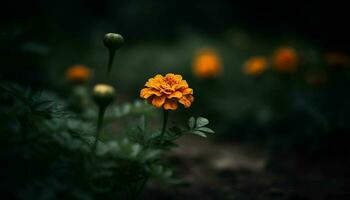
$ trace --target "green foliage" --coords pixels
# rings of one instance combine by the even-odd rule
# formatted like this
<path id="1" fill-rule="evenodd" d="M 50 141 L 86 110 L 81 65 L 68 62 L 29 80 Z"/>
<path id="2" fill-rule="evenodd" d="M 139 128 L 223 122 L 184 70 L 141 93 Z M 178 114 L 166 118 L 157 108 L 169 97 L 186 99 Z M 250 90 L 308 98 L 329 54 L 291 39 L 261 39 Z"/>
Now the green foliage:
<path id="1" fill-rule="evenodd" d="M 144 114 L 147 115 L 151 115 L 154 111 L 154 107 L 151 106 L 144 101 L 137 100 L 131 103 L 126 103 L 119 105 L 111 104 L 113 105 L 109 106 L 108 110 L 104 117 L 106 122 L 112 122 L 115 120 L 132 115 L 140 115 Z M 96 119 L 98 115 L 98 111 L 96 107 L 94 105 L 93 107 L 89 107 L 85 109 L 85 111 L 81 114 L 81 118 L 88 120 L 92 120 Z"/>
<path id="2" fill-rule="evenodd" d="M 188 125 L 190 129 L 189 132 L 193 134 L 198 135 L 202 137 L 207 137 L 207 134 L 213 133 L 215 132 L 211 129 L 205 126 L 209 124 L 209 120 L 205 118 L 201 117 L 196 118 L 192 117 L 189 120 Z"/>
<path id="3" fill-rule="evenodd" d="M 92 114 L 88 117 L 83 114 L 76 114 L 65 109 L 63 101 L 53 95 L 46 92 L 35 92 L 23 89 L 15 85 L 3 83 L 0 87 L 1 92 L 0 99 L 1 121 L 0 148 L 0 161 L 5 164 L 0 172 L 2 189 L 10 199 L 128 199 L 137 199 L 145 185 L 150 180 L 168 183 L 177 183 L 178 179 L 174 175 L 171 167 L 161 160 L 165 151 L 177 146 L 175 140 L 186 134 L 196 134 L 202 136 L 213 131 L 205 126 L 210 122 L 206 119 L 201 117 L 196 118 L 191 117 L 189 121 L 193 124 L 188 128 L 176 126 L 167 129 L 162 139 L 159 130 L 151 130 L 147 124 L 146 116 L 142 115 L 129 130 L 125 135 L 115 138 L 109 138 L 99 141 L 95 155 L 90 151 L 94 140 L 96 115 Z M 121 106 L 113 105 L 107 117 L 110 123 L 130 113 L 136 114 L 147 105 L 139 102 L 133 104 L 125 104 Z M 150 110 L 146 109 L 146 115 Z"/>

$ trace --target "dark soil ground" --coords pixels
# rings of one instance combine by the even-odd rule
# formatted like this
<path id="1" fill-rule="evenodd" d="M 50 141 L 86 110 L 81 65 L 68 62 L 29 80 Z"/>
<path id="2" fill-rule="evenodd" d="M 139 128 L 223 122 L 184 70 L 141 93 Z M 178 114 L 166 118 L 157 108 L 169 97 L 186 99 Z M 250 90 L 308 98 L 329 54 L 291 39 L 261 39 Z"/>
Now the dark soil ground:
<path id="1" fill-rule="evenodd" d="M 350 182 L 345 163 L 331 157 L 318 160 L 309 160 L 299 155 L 280 153 L 272 158 L 271 153 L 261 149 L 254 147 L 222 142 L 212 142 L 195 137 L 187 137 L 179 141 L 180 147 L 168 155 L 168 162 L 174 164 L 177 176 L 181 178 L 185 182 L 175 185 L 164 185 L 154 182 L 150 183 L 140 199 L 160 199 L 199 199 L 203 200 L 216 199 L 251 200 L 343 200 L 350 200 Z"/>

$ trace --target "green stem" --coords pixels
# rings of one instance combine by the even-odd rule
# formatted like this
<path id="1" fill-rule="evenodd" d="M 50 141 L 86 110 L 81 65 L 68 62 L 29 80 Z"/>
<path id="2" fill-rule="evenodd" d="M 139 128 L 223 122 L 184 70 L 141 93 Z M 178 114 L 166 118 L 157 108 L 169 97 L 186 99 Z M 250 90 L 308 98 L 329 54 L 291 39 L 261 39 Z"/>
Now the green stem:
<path id="1" fill-rule="evenodd" d="M 108 64 L 107 75 L 109 75 L 111 71 L 114 58 L 116 50 L 112 49 L 109 49 L 109 53 Z"/>
<path id="2" fill-rule="evenodd" d="M 161 134 L 161 140 L 163 139 L 164 133 L 165 133 L 168 119 L 168 114 L 169 114 L 168 110 L 163 109 L 163 124 Z"/>
<path id="3" fill-rule="evenodd" d="M 95 140 L 92 148 L 92 154 L 95 154 L 96 151 L 99 138 L 103 123 L 103 119 L 106 108 L 107 107 L 99 107 L 99 111 L 97 123 L 97 127 L 95 136 Z"/>
<path id="4" fill-rule="evenodd" d="M 138 186 L 136 193 L 135 191 L 135 195 L 133 199 L 136 199 L 134 200 L 138 199 L 138 198 L 145 187 L 147 182 L 148 182 L 149 177 L 147 175 L 142 181 L 139 187 Z"/>

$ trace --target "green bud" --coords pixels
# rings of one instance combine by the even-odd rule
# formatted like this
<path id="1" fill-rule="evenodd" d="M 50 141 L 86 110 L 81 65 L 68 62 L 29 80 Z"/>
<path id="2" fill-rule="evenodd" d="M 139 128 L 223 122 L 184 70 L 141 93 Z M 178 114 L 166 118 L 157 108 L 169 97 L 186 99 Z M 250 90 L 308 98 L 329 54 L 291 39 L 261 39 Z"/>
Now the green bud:
<path id="1" fill-rule="evenodd" d="M 119 34 L 115 33 L 107 33 L 105 36 L 103 41 L 105 46 L 107 47 L 109 51 L 109 55 L 107 69 L 107 75 L 109 75 L 111 71 L 113 63 L 114 57 L 116 50 L 117 50 L 123 45 L 124 41 L 123 37 Z"/>
<path id="2" fill-rule="evenodd" d="M 113 87 L 109 85 L 103 84 L 96 84 L 93 90 L 93 99 L 97 105 L 98 105 L 101 107 L 106 107 L 113 102 L 113 101 L 115 97 L 115 91 Z"/>
<path id="3" fill-rule="evenodd" d="M 103 41 L 105 46 L 111 50 L 117 50 L 122 46 L 124 42 L 124 38 L 119 34 L 115 33 L 107 33 L 105 36 Z"/>

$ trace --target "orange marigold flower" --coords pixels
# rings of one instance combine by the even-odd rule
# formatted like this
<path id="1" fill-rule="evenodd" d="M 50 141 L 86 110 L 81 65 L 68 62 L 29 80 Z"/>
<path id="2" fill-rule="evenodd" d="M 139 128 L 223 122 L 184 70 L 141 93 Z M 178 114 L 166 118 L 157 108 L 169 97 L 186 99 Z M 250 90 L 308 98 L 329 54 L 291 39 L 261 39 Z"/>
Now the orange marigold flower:
<path id="1" fill-rule="evenodd" d="M 345 67 L 349 66 L 350 62 L 350 58 L 346 53 L 342 52 L 328 52 L 330 53 L 326 53 L 325 58 L 327 64 L 333 67 Z"/>
<path id="2" fill-rule="evenodd" d="M 66 76 L 67 80 L 68 80 L 75 83 L 83 83 L 87 81 L 91 78 L 92 74 L 91 70 L 85 66 L 83 65 L 75 65 L 71 67 L 66 71 Z"/>
<path id="3" fill-rule="evenodd" d="M 203 49 L 198 52 L 198 54 L 194 57 L 192 68 L 193 68 L 193 72 L 197 77 L 204 78 L 210 78 L 215 77 L 221 73 L 222 69 L 222 63 L 220 58 L 216 51 L 211 49 Z"/>
<path id="4" fill-rule="evenodd" d="M 284 48 L 280 48 L 276 50 L 273 56 L 273 63 L 274 69 L 280 72 L 293 72 L 297 69 L 298 65 L 298 56 L 296 52 L 293 48 L 286 47 Z"/>
<path id="5" fill-rule="evenodd" d="M 246 61 L 243 67 L 243 71 L 245 74 L 252 75 L 258 75 L 262 73 L 266 70 L 268 63 L 267 59 L 265 57 L 261 56 L 256 56 L 251 58 Z"/>
<path id="6" fill-rule="evenodd" d="M 181 75 L 171 74 L 173 73 L 169 73 L 164 76 L 158 74 L 154 78 L 150 78 L 145 84 L 145 88 L 140 91 L 140 97 L 148 100 L 148 102 L 158 108 L 162 107 L 166 110 L 176 110 L 178 106 L 178 102 L 183 105 L 187 108 L 190 107 L 194 99 L 193 94 L 193 90 L 189 86 L 185 80 L 183 80 Z"/>

